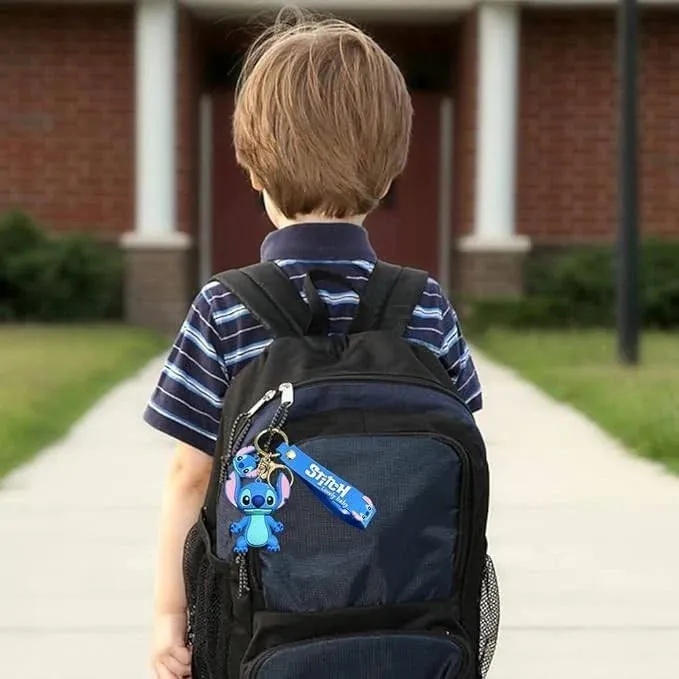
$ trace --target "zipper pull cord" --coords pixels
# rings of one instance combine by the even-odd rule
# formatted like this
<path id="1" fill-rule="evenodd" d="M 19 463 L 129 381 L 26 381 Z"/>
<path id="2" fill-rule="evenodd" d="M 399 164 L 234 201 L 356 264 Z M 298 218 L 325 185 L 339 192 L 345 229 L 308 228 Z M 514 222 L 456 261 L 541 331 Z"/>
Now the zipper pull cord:
<path id="1" fill-rule="evenodd" d="M 249 580 L 247 569 L 246 558 L 244 554 L 238 554 L 236 557 L 236 561 L 238 565 L 238 596 L 243 597 L 246 593 L 250 591 Z"/>
<path id="2" fill-rule="evenodd" d="M 246 412 L 239 415 L 235 420 L 231 429 L 227 445 L 221 457 L 219 480 L 220 486 L 225 482 L 228 466 L 233 456 L 240 447 L 246 437 L 253 419 L 259 410 L 272 401 L 280 392 L 281 402 L 272 419 L 269 430 L 282 427 L 287 420 L 290 409 L 294 402 L 294 387 L 291 382 L 283 383 L 276 389 L 269 390 Z M 271 444 L 273 433 L 270 433 L 267 442 L 267 449 Z"/>
<path id="3" fill-rule="evenodd" d="M 290 409 L 294 403 L 294 388 L 292 384 L 288 382 L 280 385 L 278 391 L 281 395 L 281 401 L 272 419 L 268 429 L 269 434 L 263 448 L 269 452 L 276 429 L 282 429 L 286 423 L 288 419 Z"/>
<path id="4" fill-rule="evenodd" d="M 188 607 L 187 622 L 187 631 L 186 635 L 187 641 L 187 645 L 191 648 L 194 644 L 195 639 L 194 620 L 196 608 L 195 603 Z"/>
<path id="5" fill-rule="evenodd" d="M 221 457 L 219 480 L 220 486 L 224 483 L 228 466 L 233 456 L 240 447 L 248 432 L 253 419 L 257 412 L 276 397 L 278 390 L 271 390 L 266 392 L 247 412 L 239 414 L 235 420 L 230 432 L 228 441 Z"/>
<path id="6" fill-rule="evenodd" d="M 221 455 L 220 464 L 219 482 L 220 486 L 224 484 L 227 469 L 237 446 L 241 443 L 236 440 L 237 436 L 237 432 L 243 432 L 242 437 L 237 437 L 241 439 L 245 437 L 247 432 L 250 418 L 247 413 L 241 413 L 235 420 L 230 432 L 227 444 Z"/>
<path id="7" fill-rule="evenodd" d="M 294 389 L 292 383 L 282 383 L 277 390 L 270 390 L 246 412 L 239 415 L 236 419 L 231 429 L 227 446 L 222 455 L 220 471 L 220 487 L 224 483 L 228 466 L 233 456 L 246 437 L 252 422 L 257 412 L 265 405 L 273 400 L 277 394 L 281 393 L 281 401 L 273 417 L 269 427 L 270 435 L 266 446 L 270 446 L 273 435 L 273 430 L 283 426 L 287 420 L 290 408 L 294 402 Z M 238 554 L 235 558 L 238 568 L 238 596 L 242 597 L 251 590 L 246 555 Z"/>

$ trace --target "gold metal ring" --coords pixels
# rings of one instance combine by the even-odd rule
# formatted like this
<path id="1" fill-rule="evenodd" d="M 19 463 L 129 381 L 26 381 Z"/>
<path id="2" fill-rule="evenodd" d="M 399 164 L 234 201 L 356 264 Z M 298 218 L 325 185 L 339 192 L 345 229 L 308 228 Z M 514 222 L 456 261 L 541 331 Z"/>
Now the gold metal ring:
<path id="1" fill-rule="evenodd" d="M 276 435 L 280 436 L 283 440 L 283 442 L 287 445 L 289 444 L 289 440 L 285 432 L 277 428 L 269 428 L 260 432 L 255 438 L 253 444 L 256 449 L 260 451 L 262 450 L 260 443 L 261 437 L 265 435 L 269 435 L 271 439 Z"/>
<path id="2" fill-rule="evenodd" d="M 265 476 L 261 477 L 270 485 L 271 485 L 271 476 L 276 472 L 282 473 L 287 476 L 291 486 L 294 484 L 294 476 L 293 472 L 289 468 L 284 465 L 273 464 L 268 467 Z"/>

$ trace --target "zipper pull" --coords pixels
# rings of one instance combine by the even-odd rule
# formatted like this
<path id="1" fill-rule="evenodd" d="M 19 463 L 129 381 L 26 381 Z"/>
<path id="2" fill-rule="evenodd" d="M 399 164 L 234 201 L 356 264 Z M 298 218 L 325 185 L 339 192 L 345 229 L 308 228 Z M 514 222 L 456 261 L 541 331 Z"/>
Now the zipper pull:
<path id="1" fill-rule="evenodd" d="M 292 406 L 294 402 L 294 388 L 291 382 L 282 383 L 279 387 L 279 391 L 281 394 L 281 404 L 284 408 L 288 408 Z"/>
<path id="2" fill-rule="evenodd" d="M 249 578 L 245 555 L 239 554 L 236 558 L 236 562 L 238 565 L 238 596 L 242 597 L 250 591 L 250 587 Z"/>
<path id="3" fill-rule="evenodd" d="M 258 400 L 247 412 L 247 417 L 251 418 L 265 405 L 273 400 L 277 396 L 278 391 L 273 389 L 266 392 L 263 397 Z"/>

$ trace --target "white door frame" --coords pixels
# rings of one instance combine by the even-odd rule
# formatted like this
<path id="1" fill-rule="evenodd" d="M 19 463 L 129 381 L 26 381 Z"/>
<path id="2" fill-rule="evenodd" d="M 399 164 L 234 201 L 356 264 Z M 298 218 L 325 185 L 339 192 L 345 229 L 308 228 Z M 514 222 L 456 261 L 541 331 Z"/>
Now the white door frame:
<path id="1" fill-rule="evenodd" d="M 213 99 L 211 94 L 206 93 L 201 96 L 200 103 L 199 128 L 199 212 L 198 273 L 201 286 L 213 275 L 213 153 Z"/>
<path id="2" fill-rule="evenodd" d="M 440 109 L 439 154 L 439 177 L 438 234 L 438 268 L 437 277 L 443 290 L 447 295 L 450 283 L 451 267 L 452 241 L 453 164 L 454 144 L 454 102 L 452 96 L 446 95 L 441 99 Z"/>

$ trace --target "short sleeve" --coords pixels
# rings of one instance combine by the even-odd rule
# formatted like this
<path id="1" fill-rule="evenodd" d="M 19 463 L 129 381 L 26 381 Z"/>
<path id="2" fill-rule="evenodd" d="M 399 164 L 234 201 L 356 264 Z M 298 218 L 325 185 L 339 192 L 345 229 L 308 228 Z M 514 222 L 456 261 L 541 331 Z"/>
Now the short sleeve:
<path id="1" fill-rule="evenodd" d="M 451 377 L 460 395 L 473 412 L 480 410 L 482 406 L 482 389 L 475 365 L 468 345 L 462 331 L 458 316 L 445 295 L 441 293 L 442 342 L 439 354 L 439 358 Z"/>
<path id="2" fill-rule="evenodd" d="M 457 315 L 441 288 L 438 282 L 430 277 L 419 304 L 415 307 L 412 318 L 407 330 L 406 338 L 413 343 L 424 346 L 437 356 L 450 376 L 460 395 L 473 412 L 482 408 L 482 395 L 480 382 L 467 344 L 463 335 Z"/>
<path id="3" fill-rule="evenodd" d="M 222 341 L 214 318 L 213 301 L 208 284 L 195 298 L 176 338 L 144 414 L 145 421 L 155 428 L 179 441 L 212 455 L 218 435 L 221 412 L 228 383 L 228 376 L 224 366 Z"/>

